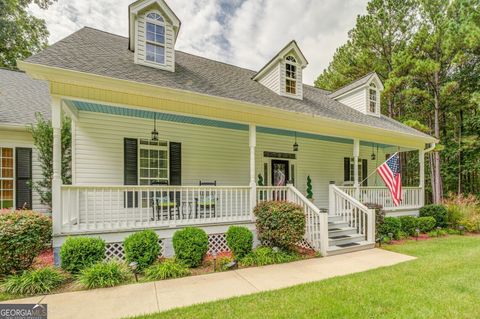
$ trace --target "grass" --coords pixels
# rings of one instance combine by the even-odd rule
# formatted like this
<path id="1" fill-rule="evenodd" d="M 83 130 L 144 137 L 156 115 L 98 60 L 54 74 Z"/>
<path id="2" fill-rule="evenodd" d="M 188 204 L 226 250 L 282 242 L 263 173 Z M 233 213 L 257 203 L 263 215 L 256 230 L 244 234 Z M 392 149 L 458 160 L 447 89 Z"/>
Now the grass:
<path id="1" fill-rule="evenodd" d="M 170 311 L 136 318 L 150 319 L 160 318 L 343 318 L 477 318 L 480 310 L 480 283 L 480 236 L 449 236 L 425 241 L 409 241 L 401 245 L 386 246 L 387 250 L 417 256 L 416 260 L 392 266 L 274 291 L 259 293 L 210 303 L 175 309 Z"/>

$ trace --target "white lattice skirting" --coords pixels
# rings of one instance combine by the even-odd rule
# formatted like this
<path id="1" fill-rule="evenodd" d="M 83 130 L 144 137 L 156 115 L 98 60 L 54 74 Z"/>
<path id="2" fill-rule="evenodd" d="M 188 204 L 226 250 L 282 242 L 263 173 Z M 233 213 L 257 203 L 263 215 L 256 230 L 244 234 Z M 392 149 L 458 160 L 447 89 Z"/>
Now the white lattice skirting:
<path id="1" fill-rule="evenodd" d="M 226 234 L 224 233 L 220 233 L 216 234 L 211 234 L 208 236 L 209 246 L 208 250 L 208 254 L 212 254 L 214 252 L 218 254 L 218 253 L 222 252 L 226 252 L 230 251 L 230 250 L 227 244 L 226 238 Z"/>
<path id="2" fill-rule="evenodd" d="M 108 260 L 113 259 L 117 259 L 124 260 L 125 258 L 125 254 L 123 244 L 122 242 L 117 242 L 115 243 L 107 243 L 106 246 L 106 252 L 105 252 L 107 261 Z M 165 253 L 165 249 L 163 240 L 159 240 L 160 251 L 160 255 L 158 256 L 163 256 Z"/>

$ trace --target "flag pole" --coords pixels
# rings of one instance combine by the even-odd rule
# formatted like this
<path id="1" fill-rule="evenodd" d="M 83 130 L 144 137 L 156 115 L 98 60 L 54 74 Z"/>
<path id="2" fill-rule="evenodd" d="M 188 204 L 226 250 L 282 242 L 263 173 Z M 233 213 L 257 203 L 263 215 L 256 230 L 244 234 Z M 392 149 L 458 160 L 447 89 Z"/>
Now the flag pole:
<path id="1" fill-rule="evenodd" d="M 393 157 L 400 152 L 396 152 L 378 166 L 365 178 L 358 184 L 362 185 L 365 180 L 366 180 L 375 173 L 376 173 L 378 167 L 382 166 L 382 165 Z"/>

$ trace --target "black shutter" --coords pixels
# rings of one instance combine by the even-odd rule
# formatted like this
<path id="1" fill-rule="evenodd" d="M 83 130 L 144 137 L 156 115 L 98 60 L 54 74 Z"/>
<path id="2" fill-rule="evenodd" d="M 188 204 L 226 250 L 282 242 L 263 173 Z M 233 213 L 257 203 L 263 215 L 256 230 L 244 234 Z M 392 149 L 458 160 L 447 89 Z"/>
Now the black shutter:
<path id="1" fill-rule="evenodd" d="M 16 178 L 15 186 L 16 190 L 16 208 L 25 208 L 32 209 L 32 190 L 31 186 L 32 176 L 32 148 L 16 148 L 15 160 Z"/>
<path id="2" fill-rule="evenodd" d="M 362 159 L 362 179 L 363 181 L 362 186 L 368 186 L 368 180 L 366 178 L 368 174 L 368 163 L 367 159 Z"/>
<path id="3" fill-rule="evenodd" d="M 344 181 L 350 181 L 350 159 L 349 157 L 345 157 L 344 160 Z"/>
<path id="4" fill-rule="evenodd" d="M 124 138 L 124 185 L 138 185 L 138 143 L 137 139 L 129 138 Z M 138 192 L 126 192 L 126 204 L 125 202 L 127 208 L 138 207 Z"/>
<path id="5" fill-rule="evenodd" d="M 182 169 L 181 145 L 181 143 L 175 142 L 174 142 L 170 142 L 169 145 L 169 159 L 170 179 L 169 184 L 172 185 L 181 185 L 182 183 L 181 175 Z"/>

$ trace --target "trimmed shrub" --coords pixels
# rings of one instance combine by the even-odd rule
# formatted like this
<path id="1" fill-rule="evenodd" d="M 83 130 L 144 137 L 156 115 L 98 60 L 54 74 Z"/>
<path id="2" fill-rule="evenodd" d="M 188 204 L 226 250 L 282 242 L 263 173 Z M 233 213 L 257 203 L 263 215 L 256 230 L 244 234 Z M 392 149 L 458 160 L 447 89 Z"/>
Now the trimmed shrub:
<path id="1" fill-rule="evenodd" d="M 158 258 L 160 253 L 159 238 L 157 234 L 152 230 L 146 230 L 134 233 L 127 237 L 123 242 L 126 260 L 129 262 L 138 262 L 138 269 L 142 270 L 153 264 Z"/>
<path id="2" fill-rule="evenodd" d="M 459 225 L 463 225 L 464 226 L 466 231 L 471 232 L 479 232 L 480 230 L 480 215 L 476 216 L 472 216 L 469 218 L 462 219 L 459 223 Z"/>
<path id="3" fill-rule="evenodd" d="M 260 266 L 272 264 L 284 263 L 294 261 L 299 259 L 299 256 L 297 254 L 286 251 L 280 250 L 275 250 L 270 247 L 260 247 L 255 249 L 250 253 L 240 260 L 240 264 L 244 266 Z"/>
<path id="4" fill-rule="evenodd" d="M 423 207 L 421 207 L 419 213 L 419 217 L 426 217 L 430 216 L 435 218 L 436 222 L 436 227 L 446 227 L 447 225 L 447 217 L 448 213 L 446 207 L 442 205 L 427 205 Z"/>
<path id="5" fill-rule="evenodd" d="M 41 214 L 28 211 L 9 211 L 0 213 L 0 274 L 10 274 L 27 269 L 32 265 L 34 258 L 38 256 L 45 247 L 51 243 L 52 225 L 51 219 Z"/>
<path id="6" fill-rule="evenodd" d="M 302 208 L 298 205 L 292 203 L 275 201 L 267 201 L 259 204 L 254 208 L 254 213 L 257 218 L 256 221 L 256 226 L 259 239 L 262 243 L 264 245 L 275 247 L 275 246 L 291 250 L 304 237 L 305 229 L 305 215 Z"/>
<path id="7" fill-rule="evenodd" d="M 6 279 L 2 286 L 3 290 L 8 293 L 16 295 L 31 295 L 49 293 L 60 286 L 66 278 L 64 274 L 58 270 L 52 267 L 43 268 L 25 271 L 21 274 L 11 276 Z"/>
<path id="8" fill-rule="evenodd" d="M 145 270 L 145 275 L 147 279 L 152 280 L 161 280 L 173 278 L 178 278 L 190 275 L 190 272 L 186 266 L 181 263 L 177 262 L 173 259 L 166 259 L 161 262 L 153 264 Z"/>
<path id="9" fill-rule="evenodd" d="M 418 227 L 417 218 L 413 216 L 401 216 L 399 218 L 401 226 L 401 231 L 402 231 L 409 236 L 414 236 L 416 232 L 416 228 Z"/>
<path id="10" fill-rule="evenodd" d="M 401 224 L 399 219 L 394 217 L 385 217 L 384 219 L 384 223 L 381 225 L 380 230 L 380 235 L 388 237 L 388 234 L 391 233 L 393 234 L 393 239 L 399 239 L 400 235 L 401 228 Z"/>
<path id="11" fill-rule="evenodd" d="M 379 238 L 382 225 L 383 225 L 386 213 L 383 209 L 383 206 L 379 204 L 371 203 L 365 203 L 364 205 L 370 209 L 374 209 L 375 211 L 375 220 L 376 228 L 375 226 L 376 234 L 376 238 Z"/>
<path id="12" fill-rule="evenodd" d="M 204 256 L 208 250 L 208 237 L 204 230 L 198 228 L 192 227 L 188 227 L 181 230 L 176 231 L 173 236 L 172 240 L 176 258 L 187 266 L 190 267 L 195 267 L 199 266 L 202 262 Z"/>
<path id="13" fill-rule="evenodd" d="M 239 226 L 230 226 L 226 234 L 226 238 L 227 244 L 231 251 L 232 251 L 235 258 L 239 259 L 243 257 L 252 251 L 253 243 L 253 234 L 248 228 Z"/>
<path id="14" fill-rule="evenodd" d="M 78 283 L 83 287 L 89 289 L 108 287 L 112 287 L 124 283 L 131 277 L 131 273 L 128 267 L 124 264 L 114 260 L 106 262 L 100 262 L 92 265 L 81 270 L 78 276 Z"/>
<path id="15" fill-rule="evenodd" d="M 433 217 L 429 216 L 427 217 L 419 217 L 417 220 L 418 227 L 422 233 L 427 233 L 434 229 L 436 224 L 436 220 Z"/>
<path id="16" fill-rule="evenodd" d="M 103 260 L 105 257 L 105 243 L 101 238 L 79 237 L 69 237 L 61 247 L 60 251 L 61 263 L 61 268 L 72 273 L 77 273 L 84 268 Z"/>

